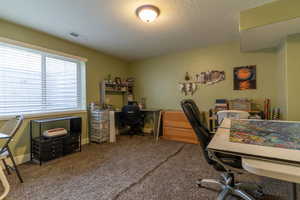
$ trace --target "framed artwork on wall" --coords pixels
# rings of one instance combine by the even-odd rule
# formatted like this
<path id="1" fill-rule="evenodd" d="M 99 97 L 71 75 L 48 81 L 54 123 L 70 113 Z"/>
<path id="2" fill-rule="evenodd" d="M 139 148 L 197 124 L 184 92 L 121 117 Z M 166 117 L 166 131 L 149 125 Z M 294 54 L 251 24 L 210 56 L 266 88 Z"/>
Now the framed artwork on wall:
<path id="1" fill-rule="evenodd" d="M 194 76 L 190 76 L 190 75 L 187 71 L 184 78 L 185 80 L 184 82 L 180 82 L 179 84 L 179 88 L 181 92 L 185 94 L 185 96 L 189 95 L 193 95 L 196 91 L 197 90 L 199 85 L 202 84 L 209 85 L 213 85 L 220 82 L 225 80 L 225 71 L 214 70 L 210 70 L 210 71 L 198 73 Z"/>
<path id="2" fill-rule="evenodd" d="M 233 71 L 234 79 L 234 90 L 242 90 L 255 89 L 257 88 L 256 83 L 256 65 L 252 65 L 250 66 L 245 66 L 235 67 Z"/>

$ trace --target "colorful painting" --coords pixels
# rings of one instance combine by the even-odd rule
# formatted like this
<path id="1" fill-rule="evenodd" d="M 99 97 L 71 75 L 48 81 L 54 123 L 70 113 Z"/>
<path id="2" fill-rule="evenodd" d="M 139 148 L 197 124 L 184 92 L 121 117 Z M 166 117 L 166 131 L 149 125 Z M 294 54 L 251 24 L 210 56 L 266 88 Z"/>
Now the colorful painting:
<path id="1" fill-rule="evenodd" d="M 231 143 L 232 142 L 251 144 L 266 146 L 282 148 L 291 149 L 295 149 L 300 150 L 300 123 L 292 122 L 275 121 L 261 120 L 231 120 L 230 137 L 229 139 Z"/>
<path id="2" fill-rule="evenodd" d="M 254 65 L 252 66 L 247 66 L 235 67 L 234 70 L 234 90 L 243 90 L 252 89 L 256 89 L 256 66 Z"/>

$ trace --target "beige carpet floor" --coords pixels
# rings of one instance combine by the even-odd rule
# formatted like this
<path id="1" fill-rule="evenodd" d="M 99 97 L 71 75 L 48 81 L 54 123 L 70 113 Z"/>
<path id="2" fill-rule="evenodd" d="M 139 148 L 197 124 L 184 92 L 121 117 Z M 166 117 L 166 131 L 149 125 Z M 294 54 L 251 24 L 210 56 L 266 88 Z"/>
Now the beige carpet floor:
<path id="1" fill-rule="evenodd" d="M 171 141 L 161 140 L 156 144 L 152 137 L 142 136 L 120 136 L 116 144 L 93 144 L 85 145 L 82 152 L 77 153 L 48 162 L 40 166 L 36 164 L 27 163 L 20 166 L 20 170 L 25 182 L 21 185 L 14 174 L 7 176 L 11 185 L 11 190 L 7 199 L 12 200 L 113 200 L 211 200 L 215 199 L 217 194 L 216 189 L 211 189 L 199 188 L 195 185 L 195 181 L 199 178 L 218 178 L 219 173 L 207 164 L 201 155 L 198 145 L 180 143 Z M 250 182 L 256 182 L 262 185 L 266 194 L 263 200 L 287 200 L 288 184 L 284 182 L 272 179 L 260 177 L 253 175 L 243 175 L 236 178 L 239 180 Z"/>

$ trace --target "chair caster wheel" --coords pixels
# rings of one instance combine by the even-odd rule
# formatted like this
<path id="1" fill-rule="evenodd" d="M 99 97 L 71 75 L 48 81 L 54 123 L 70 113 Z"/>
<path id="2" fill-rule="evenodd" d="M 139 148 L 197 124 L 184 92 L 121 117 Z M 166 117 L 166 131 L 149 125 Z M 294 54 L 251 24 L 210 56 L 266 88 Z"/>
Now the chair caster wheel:
<path id="1" fill-rule="evenodd" d="M 264 195 L 263 191 L 263 187 L 259 185 L 257 185 L 257 189 L 253 190 L 253 194 L 256 198 L 261 199 Z"/>
<path id="2" fill-rule="evenodd" d="M 262 189 L 258 189 L 254 191 L 253 190 L 253 195 L 257 198 L 259 199 L 263 197 L 264 195 L 263 190 Z"/>

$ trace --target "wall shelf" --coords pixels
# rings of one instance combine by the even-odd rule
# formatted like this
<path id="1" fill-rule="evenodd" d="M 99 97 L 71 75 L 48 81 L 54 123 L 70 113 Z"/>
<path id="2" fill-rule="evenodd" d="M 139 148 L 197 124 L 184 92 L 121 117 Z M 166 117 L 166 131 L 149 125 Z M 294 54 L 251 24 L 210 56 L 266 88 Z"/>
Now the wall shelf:
<path id="1" fill-rule="evenodd" d="M 100 105 L 104 107 L 105 107 L 105 102 L 106 96 L 107 94 L 114 95 L 122 95 L 123 99 L 123 105 L 129 104 L 128 103 L 128 97 L 131 96 L 133 97 L 133 91 L 134 85 L 131 83 L 123 83 L 119 84 L 113 83 L 109 83 L 105 81 L 102 81 L 100 84 Z"/>

